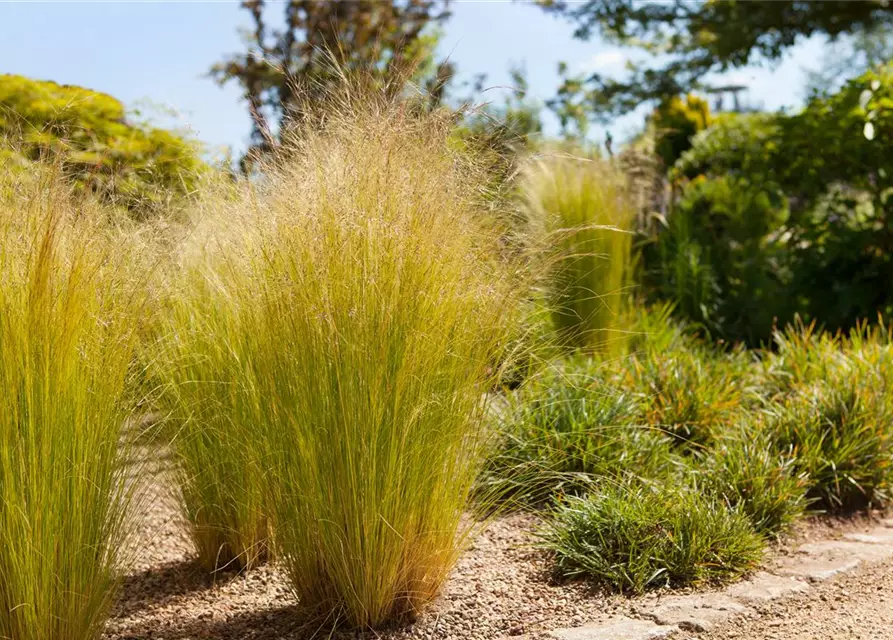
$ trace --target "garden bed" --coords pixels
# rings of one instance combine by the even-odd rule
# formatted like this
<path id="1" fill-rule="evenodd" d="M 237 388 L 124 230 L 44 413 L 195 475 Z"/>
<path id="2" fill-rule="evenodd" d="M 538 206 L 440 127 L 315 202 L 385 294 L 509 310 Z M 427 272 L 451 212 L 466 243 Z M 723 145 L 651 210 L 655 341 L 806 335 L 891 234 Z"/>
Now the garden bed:
<path id="1" fill-rule="evenodd" d="M 300 626 L 286 578 L 273 563 L 243 573 L 223 572 L 213 577 L 198 567 L 163 467 L 155 470 L 153 483 L 145 486 L 139 502 L 141 518 L 137 560 L 128 575 L 104 637 L 108 640 L 211 638 L 273 640 L 329 636 L 330 631 Z M 659 590 L 637 598 L 610 593 L 583 581 L 554 581 L 551 558 L 531 545 L 540 522 L 535 515 L 515 514 L 497 518 L 476 538 L 471 548 L 462 556 L 442 594 L 416 622 L 406 628 L 356 634 L 344 632 L 343 638 L 429 639 L 478 639 L 523 636 L 530 639 L 550 630 L 596 624 L 620 617 L 640 617 L 641 611 L 667 597 L 695 593 L 693 589 Z M 767 553 L 761 568 L 775 572 L 793 552 L 800 545 L 837 538 L 849 533 L 866 531 L 878 521 L 872 514 L 849 518 L 815 517 L 802 522 Z M 719 589 L 701 589 L 698 593 L 717 593 Z"/>

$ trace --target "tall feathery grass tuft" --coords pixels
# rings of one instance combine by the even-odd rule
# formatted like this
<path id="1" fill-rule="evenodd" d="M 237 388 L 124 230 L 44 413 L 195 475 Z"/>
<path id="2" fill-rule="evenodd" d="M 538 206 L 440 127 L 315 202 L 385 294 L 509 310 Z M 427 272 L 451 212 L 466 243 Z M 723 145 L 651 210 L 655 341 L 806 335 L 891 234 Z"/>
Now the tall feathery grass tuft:
<path id="1" fill-rule="evenodd" d="M 552 266 L 546 287 L 555 327 L 561 342 L 567 346 L 595 351 L 611 357 L 625 353 L 628 333 L 623 326 L 632 284 L 632 235 L 635 219 L 635 210 L 628 196 L 626 179 L 618 169 L 605 160 L 553 155 L 531 160 L 521 180 L 525 205 L 536 234 L 541 235 Z"/>
<path id="2" fill-rule="evenodd" d="M 339 106 L 292 136 L 287 149 L 241 197 L 218 205 L 190 278 L 200 281 L 182 288 L 190 306 L 177 313 L 164 341 L 185 341 L 172 366 L 185 366 L 172 382 L 192 411 L 180 434 L 206 447 L 195 460 L 236 465 L 215 480 L 226 494 L 218 498 L 217 487 L 200 497 L 209 511 L 230 498 L 243 509 L 255 498 L 242 493 L 258 474 L 264 497 L 256 512 L 269 514 L 276 555 L 284 566 L 303 613 L 314 621 L 362 628 L 411 619 L 438 593 L 471 530 L 471 522 L 463 517 L 485 451 L 487 399 L 520 308 L 517 280 L 500 244 L 500 231 L 484 199 L 485 174 L 451 142 L 452 121 L 445 113 L 421 114 L 408 106 L 369 101 Z"/>
<path id="3" fill-rule="evenodd" d="M 264 400 L 253 393 L 244 328 L 250 285 L 244 280 L 250 277 L 236 244 L 232 244 L 214 227 L 217 218 L 209 203 L 221 194 L 217 191 L 202 210 L 196 225 L 173 249 L 174 259 L 168 261 L 168 270 L 160 285 L 164 303 L 155 316 L 154 337 L 144 355 L 158 389 L 156 401 L 163 417 L 157 430 L 162 445 L 169 445 L 176 462 L 176 494 L 202 569 L 208 571 L 249 569 L 266 560 L 269 549 L 268 511 L 263 499 L 261 461 L 251 455 L 249 426 L 257 417 L 256 403 Z"/>
<path id="4" fill-rule="evenodd" d="M 107 223 L 107 212 L 89 202 L 72 200 L 54 171 L 41 169 L 32 181 L 3 180 L 0 186 L 0 637 L 21 640 L 81 640 L 100 637 L 111 604 L 127 544 L 128 522 L 126 512 L 129 490 L 125 475 L 126 448 L 122 443 L 122 426 L 130 414 L 131 399 L 128 389 L 133 360 L 139 299 L 129 279 L 124 244 Z"/>

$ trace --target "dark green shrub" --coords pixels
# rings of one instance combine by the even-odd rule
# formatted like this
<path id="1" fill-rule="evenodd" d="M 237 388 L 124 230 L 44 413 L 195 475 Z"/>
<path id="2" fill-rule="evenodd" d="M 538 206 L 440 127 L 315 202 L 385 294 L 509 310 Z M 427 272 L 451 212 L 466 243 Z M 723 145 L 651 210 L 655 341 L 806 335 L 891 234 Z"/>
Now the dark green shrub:
<path id="1" fill-rule="evenodd" d="M 728 115 L 720 117 L 696 138 L 670 171 L 670 177 L 681 189 L 664 226 L 644 249 L 645 285 L 655 297 L 677 301 L 678 314 L 709 329 L 713 335 L 758 345 L 769 340 L 773 328 L 792 322 L 797 315 L 833 330 L 851 328 L 864 319 L 893 313 L 893 196 L 893 164 L 890 143 L 893 124 L 893 65 L 884 65 L 854 78 L 833 94 L 814 94 L 800 113 Z"/>
<path id="2" fill-rule="evenodd" d="M 554 554 L 557 574 L 566 577 L 586 577 L 620 590 L 639 592 L 655 587 L 696 585 L 733 579 L 753 568 L 760 558 L 763 544 L 743 512 L 730 509 L 722 502 L 670 483 L 654 486 L 640 483 L 615 485 L 606 483 L 586 498 L 569 498 L 560 505 L 542 535 L 541 545 Z"/>
<path id="3" fill-rule="evenodd" d="M 646 249 L 646 283 L 659 298 L 675 301 L 678 315 L 722 337 L 756 343 L 771 332 L 775 316 L 789 317 L 791 313 L 780 309 L 786 298 L 778 296 L 789 279 L 779 252 L 783 249 L 770 234 L 777 231 L 787 216 L 784 197 L 761 186 L 754 186 L 746 179 L 726 175 L 708 179 L 700 177 L 686 184 L 674 209 L 669 215 L 653 246 Z"/>

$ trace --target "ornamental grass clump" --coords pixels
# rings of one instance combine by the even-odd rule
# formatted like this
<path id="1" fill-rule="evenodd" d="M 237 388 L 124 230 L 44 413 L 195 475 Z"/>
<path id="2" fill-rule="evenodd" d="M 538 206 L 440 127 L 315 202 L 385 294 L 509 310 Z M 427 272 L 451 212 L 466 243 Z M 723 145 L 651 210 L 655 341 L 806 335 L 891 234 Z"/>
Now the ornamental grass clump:
<path id="1" fill-rule="evenodd" d="M 487 440 L 487 395 L 500 375 L 499 367 L 520 309 L 519 284 L 485 197 L 486 175 L 451 142 L 452 121 L 448 113 L 423 113 L 412 105 L 349 97 L 288 136 L 283 150 L 241 196 L 219 203 L 196 236 L 205 238 L 189 260 L 196 265 L 195 301 L 180 315 L 164 340 L 201 341 L 199 349 L 186 345 L 175 361 L 200 368 L 173 381 L 191 410 L 182 432 L 243 466 L 220 476 L 226 498 L 237 504 L 246 484 L 260 477 L 263 500 L 250 511 L 269 516 L 275 554 L 287 573 L 300 612 L 312 622 L 363 628 L 411 620 L 437 595 L 471 530 L 465 512 Z M 216 488 L 206 494 L 209 513 L 217 499 Z M 185 329 L 194 320 L 203 338 Z M 242 508 L 256 496 L 241 496 Z"/>
<path id="2" fill-rule="evenodd" d="M 889 383 L 882 387 L 875 375 L 859 375 L 851 370 L 849 374 L 841 373 L 826 381 L 805 386 L 767 410 L 766 428 L 777 449 L 794 457 L 797 470 L 808 475 L 809 495 L 821 508 L 846 511 L 885 504 L 890 498 L 893 475 L 893 411 Z"/>
<path id="3" fill-rule="evenodd" d="M 500 436 L 484 470 L 479 489 L 488 500 L 497 499 L 505 505 L 523 507 L 542 505 L 558 495 L 584 493 L 606 477 L 616 480 L 627 476 L 652 478 L 668 476 L 677 460 L 672 448 L 672 439 L 661 431 L 640 422 L 641 400 L 636 394 L 614 386 L 612 364 L 584 357 L 555 363 L 531 379 L 514 396 L 501 421 Z"/>
<path id="4" fill-rule="evenodd" d="M 87 200 L 73 200 L 54 169 L 39 168 L 37 177 L 26 182 L 0 180 L 0 637 L 21 640 L 82 640 L 100 637 L 110 608 L 128 545 L 126 508 L 129 495 L 123 468 L 126 450 L 121 427 L 132 411 L 130 384 L 140 298 L 128 277 L 127 243 L 108 223 L 109 213 Z"/>
<path id="5" fill-rule="evenodd" d="M 728 428 L 731 422 L 741 410 L 749 391 L 750 383 L 746 360 L 741 353 L 719 353 L 703 344 L 687 340 L 688 344 L 679 344 L 667 349 L 658 349 L 648 345 L 625 360 L 620 374 L 614 383 L 624 388 L 633 389 L 641 395 L 641 419 L 652 427 L 661 429 L 676 439 L 678 443 L 698 447 L 709 444 Z"/>
<path id="6" fill-rule="evenodd" d="M 632 242 L 635 212 L 627 192 L 626 178 L 618 169 L 605 160 L 554 155 L 532 161 L 527 166 L 521 182 L 525 206 L 535 235 L 541 236 L 550 270 L 545 287 L 559 341 L 567 347 L 580 348 L 610 356 L 621 355 L 625 352 L 627 337 L 624 314 L 628 307 L 632 282 Z"/>
<path id="7" fill-rule="evenodd" d="M 766 436 L 753 422 L 761 419 L 761 414 L 754 412 L 745 423 L 725 434 L 691 466 L 700 488 L 746 514 L 757 532 L 769 538 L 776 538 L 790 529 L 804 514 L 809 503 L 806 495 L 809 484 L 806 473 L 797 469 L 797 461 L 788 453 L 779 453 Z"/>
<path id="8" fill-rule="evenodd" d="M 772 395 L 765 409 L 763 431 L 776 450 L 794 458 L 796 469 L 808 476 L 808 497 L 823 509 L 846 511 L 888 503 L 893 479 L 893 347 L 888 326 L 882 322 L 873 326 L 859 325 L 848 334 L 815 333 L 813 325 L 796 325 L 775 336 L 779 351 L 764 356 L 763 365 Z"/>
<path id="9" fill-rule="evenodd" d="M 159 406 L 165 417 L 158 430 L 176 458 L 176 493 L 200 566 L 207 572 L 250 569 L 265 560 L 269 552 L 267 510 L 263 500 L 261 460 L 250 454 L 248 427 L 257 416 L 256 402 L 263 401 L 251 390 L 252 379 L 245 360 L 250 356 L 244 330 L 247 285 L 239 281 L 249 274 L 239 269 L 236 255 L 211 263 L 215 254 L 226 254 L 222 237 L 210 236 L 208 221 L 199 225 L 191 238 L 201 238 L 208 246 L 186 244 L 180 248 L 185 255 L 166 282 L 167 302 L 157 315 L 156 338 L 147 351 L 154 378 L 160 389 Z"/>
<path id="10" fill-rule="evenodd" d="M 651 588 L 693 586 L 733 580 L 754 567 L 760 559 L 764 542 L 754 531 L 746 515 L 741 511 L 730 509 L 722 502 L 675 483 L 653 484 L 633 483 L 606 484 L 587 497 L 570 498 L 560 504 L 541 535 L 541 545 L 554 555 L 556 573 L 567 578 L 584 577 L 618 590 L 639 593 Z"/>
<path id="11" fill-rule="evenodd" d="M 482 174 L 450 145 L 451 120 L 445 115 L 416 116 L 403 106 L 378 105 L 341 118 L 333 116 L 322 131 L 296 136 L 289 157 L 271 177 L 269 187 L 251 208 L 255 220 L 273 219 L 262 227 L 252 267 L 259 293 L 249 326 L 257 349 L 252 380 L 263 402 L 256 426 L 266 437 L 276 544 L 301 608 L 309 615 L 360 628 L 413 618 L 438 592 L 457 558 L 468 529 L 461 519 L 482 460 L 487 392 L 498 373 L 494 368 L 516 316 L 515 283 L 499 254 L 498 237 L 481 199 Z"/>

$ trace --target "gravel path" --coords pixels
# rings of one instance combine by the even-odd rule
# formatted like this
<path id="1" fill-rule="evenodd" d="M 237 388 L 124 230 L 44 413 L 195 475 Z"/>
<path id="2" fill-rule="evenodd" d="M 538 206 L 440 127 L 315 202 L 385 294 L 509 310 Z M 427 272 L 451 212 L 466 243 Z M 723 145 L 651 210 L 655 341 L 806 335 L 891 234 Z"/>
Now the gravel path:
<path id="1" fill-rule="evenodd" d="M 530 515 L 507 516 L 492 523 L 459 562 L 441 598 L 411 628 L 372 634 L 317 634 L 296 625 L 287 584 L 276 567 L 266 566 L 243 575 L 225 574 L 214 577 L 201 573 L 193 562 L 190 547 L 169 490 L 162 481 L 145 488 L 139 558 L 125 582 L 104 640 L 156 640 L 218 639 L 295 640 L 313 637 L 372 640 L 477 640 L 550 637 L 544 631 L 595 624 L 620 616 L 641 617 L 641 610 L 666 594 L 651 594 L 643 598 L 631 599 L 599 592 L 581 583 L 557 584 L 550 580 L 548 557 L 529 546 L 538 521 Z M 754 612 L 701 633 L 677 632 L 672 638 L 777 640 L 836 639 L 893 640 L 893 561 L 867 565 L 852 573 L 816 585 L 809 592 L 755 607 Z M 867 519 L 836 522 L 822 520 L 803 527 L 795 540 L 770 554 L 766 566 L 783 561 L 792 544 L 837 537 L 843 533 L 864 530 L 871 524 Z"/>
<path id="2" fill-rule="evenodd" d="M 707 633 L 697 634 L 682 634 L 673 637 L 707 640 L 743 639 L 756 640 L 893 640 L 893 562 L 889 561 L 860 569 L 851 574 L 817 585 L 807 594 L 798 595 L 758 608 L 755 616 L 735 619 Z"/>
<path id="3" fill-rule="evenodd" d="M 268 565 L 244 574 L 203 575 L 192 561 L 192 554 L 170 492 L 161 482 L 143 491 L 144 511 L 138 562 L 126 581 L 104 638 L 108 640 L 133 640 L 146 638 L 176 640 L 199 638 L 279 640 L 314 637 L 313 632 L 295 626 L 290 593 L 282 573 Z M 529 546 L 538 521 L 530 515 L 515 515 L 494 521 L 478 538 L 460 560 L 442 596 L 412 628 L 376 634 L 341 634 L 334 637 L 403 640 L 429 639 L 458 640 L 517 636 L 557 625 L 574 626 L 599 618 L 622 606 L 623 598 L 595 592 L 585 584 L 554 584 L 549 577 L 548 557 Z"/>

